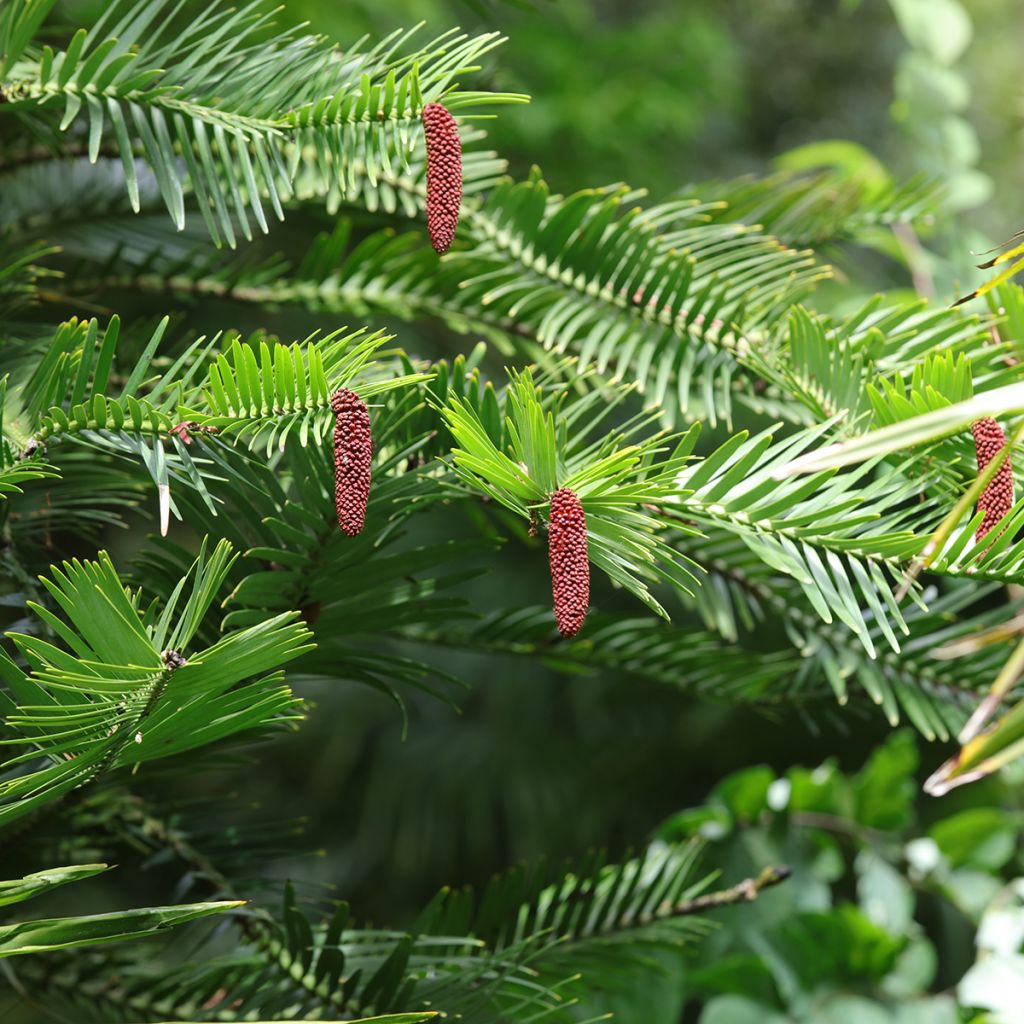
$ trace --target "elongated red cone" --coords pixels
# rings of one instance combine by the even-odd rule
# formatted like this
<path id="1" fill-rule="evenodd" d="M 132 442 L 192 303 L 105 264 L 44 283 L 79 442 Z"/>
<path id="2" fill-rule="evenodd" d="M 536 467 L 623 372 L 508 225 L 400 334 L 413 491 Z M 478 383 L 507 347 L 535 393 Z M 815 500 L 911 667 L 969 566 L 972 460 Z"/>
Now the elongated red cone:
<path id="1" fill-rule="evenodd" d="M 995 475 L 978 498 L 977 509 L 985 514 L 976 532 L 976 539 L 980 540 L 989 533 L 1012 507 L 1014 502 L 1013 473 L 1009 453 L 1001 464 Z M 993 418 L 984 418 L 975 422 L 971 427 L 976 449 L 978 471 L 980 474 L 1006 444 L 1006 435 Z"/>
<path id="2" fill-rule="evenodd" d="M 341 529 L 347 536 L 356 536 L 363 530 L 370 487 L 372 454 L 373 450 L 370 421 L 367 407 L 359 395 L 350 390 L 340 389 L 332 396 L 331 406 L 336 418 L 334 434 L 335 496 L 338 522 Z"/>
<path id="3" fill-rule="evenodd" d="M 590 580 L 586 522 L 584 511 L 578 496 L 570 488 L 562 488 L 551 494 L 548 543 L 554 608 L 557 627 L 564 637 L 573 637 L 580 631 L 589 607 Z"/>
<path id="4" fill-rule="evenodd" d="M 440 103 L 430 103 L 423 108 L 422 115 L 426 141 L 427 161 L 427 213 L 428 231 L 432 246 L 439 255 L 447 252 L 454 239 L 458 222 L 462 191 L 462 175 L 461 144 L 457 123 L 451 113 Z"/>

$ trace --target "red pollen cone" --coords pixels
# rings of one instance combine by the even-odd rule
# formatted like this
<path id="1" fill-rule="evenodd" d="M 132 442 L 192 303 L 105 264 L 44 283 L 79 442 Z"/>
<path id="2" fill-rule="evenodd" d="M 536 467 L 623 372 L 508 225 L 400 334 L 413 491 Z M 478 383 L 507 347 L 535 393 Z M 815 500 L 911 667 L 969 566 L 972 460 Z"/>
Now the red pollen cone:
<path id="1" fill-rule="evenodd" d="M 355 392 L 342 388 L 332 396 L 331 406 L 336 418 L 333 441 L 335 473 L 335 497 L 338 522 L 341 529 L 347 536 L 356 536 L 363 530 L 370 486 L 373 447 L 368 407 Z"/>
<path id="2" fill-rule="evenodd" d="M 553 493 L 550 500 L 549 531 L 549 557 L 555 618 L 560 633 L 565 637 L 573 637 L 580 631 L 589 607 L 590 580 L 586 522 L 584 511 L 579 499 L 571 489 L 562 488 Z"/>
<path id="3" fill-rule="evenodd" d="M 992 479 L 978 498 L 977 509 L 985 514 L 976 532 L 976 539 L 980 540 L 990 532 L 1012 507 L 1014 502 L 1013 474 L 1010 457 L 1008 454 Z M 991 418 L 984 418 L 975 422 L 971 428 L 975 443 L 978 471 L 980 474 L 1006 444 L 1006 436 L 997 422 Z"/>
<path id="4" fill-rule="evenodd" d="M 427 198 L 426 202 L 428 230 L 432 246 L 439 255 L 447 252 L 454 239 L 458 222 L 462 191 L 462 173 L 461 144 L 457 123 L 451 113 L 441 103 L 430 103 L 423 108 L 422 117 L 425 132 L 427 159 Z"/>

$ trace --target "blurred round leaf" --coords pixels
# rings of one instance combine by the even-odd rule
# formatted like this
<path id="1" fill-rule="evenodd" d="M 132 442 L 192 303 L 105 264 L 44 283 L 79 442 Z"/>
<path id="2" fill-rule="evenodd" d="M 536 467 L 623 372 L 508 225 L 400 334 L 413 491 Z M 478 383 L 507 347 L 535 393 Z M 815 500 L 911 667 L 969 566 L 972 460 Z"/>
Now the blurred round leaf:
<path id="1" fill-rule="evenodd" d="M 792 1024 L 793 1018 L 772 1012 L 767 1012 L 764 1007 L 743 997 L 728 995 L 711 1000 L 704 1010 L 699 1020 L 699 1024 Z"/>
<path id="2" fill-rule="evenodd" d="M 896 96 L 919 116 L 929 112 L 937 114 L 962 111 L 967 106 L 970 96 L 968 85 L 963 75 L 938 64 L 920 53 L 910 52 L 900 61 L 895 78 Z"/>
<path id="3" fill-rule="evenodd" d="M 960 982 L 957 991 L 960 1001 L 966 1006 L 1014 1015 L 1000 1018 L 1008 1023 L 1012 1020 L 1020 1021 L 1020 1009 L 1024 1004 L 1024 955 L 989 955 L 971 967 Z"/>
<path id="4" fill-rule="evenodd" d="M 864 849 L 857 856 L 855 865 L 859 903 L 866 916 L 873 922 L 892 934 L 899 935 L 907 934 L 912 925 L 915 901 L 913 892 L 905 878 L 891 865 L 871 849 Z"/>
<path id="5" fill-rule="evenodd" d="M 911 45 L 928 53 L 943 63 L 951 64 L 961 56 L 969 44 L 972 36 L 972 24 L 965 7 L 957 0 L 890 0 L 901 28 Z"/>
<path id="6" fill-rule="evenodd" d="M 735 773 L 717 786 L 712 795 L 712 800 L 721 801 L 739 821 L 753 821 L 768 807 L 768 792 L 775 778 L 774 774 L 767 766 L 756 766 Z"/>
<path id="7" fill-rule="evenodd" d="M 891 176 L 882 163 L 869 151 L 857 143 L 845 140 L 826 140 L 794 148 L 780 155 L 774 162 L 779 169 L 798 172 L 827 168 L 840 173 L 843 178 L 856 182 L 864 188 L 868 196 L 882 191 L 891 185 Z"/>
<path id="8" fill-rule="evenodd" d="M 938 822 L 929 830 L 929 834 L 953 867 L 958 868 L 967 866 L 996 871 L 1008 862 L 1016 849 L 1017 828 L 1013 820 L 1007 817 L 1003 811 L 995 808 L 972 808 L 953 815 Z"/>

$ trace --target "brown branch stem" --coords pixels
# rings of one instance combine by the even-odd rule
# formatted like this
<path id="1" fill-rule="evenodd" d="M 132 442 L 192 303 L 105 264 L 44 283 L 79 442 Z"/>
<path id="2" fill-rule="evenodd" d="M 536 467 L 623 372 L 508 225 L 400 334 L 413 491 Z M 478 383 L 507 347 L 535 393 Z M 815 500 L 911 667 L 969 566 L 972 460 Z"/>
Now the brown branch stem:
<path id="1" fill-rule="evenodd" d="M 762 891 L 782 883 L 792 875 L 792 869 L 785 865 L 773 865 L 765 868 L 756 876 L 748 878 L 729 888 L 701 895 L 689 900 L 674 904 L 663 904 L 654 911 L 652 916 L 656 919 L 693 915 L 727 906 L 755 901 Z"/>

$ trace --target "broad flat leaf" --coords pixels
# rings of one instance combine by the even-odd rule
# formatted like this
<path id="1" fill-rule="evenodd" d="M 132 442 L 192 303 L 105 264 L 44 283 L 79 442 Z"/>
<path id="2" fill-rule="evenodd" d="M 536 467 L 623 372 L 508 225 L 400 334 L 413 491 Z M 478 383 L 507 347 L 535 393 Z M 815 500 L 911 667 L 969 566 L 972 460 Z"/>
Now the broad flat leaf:
<path id="1" fill-rule="evenodd" d="M 937 996 L 932 998 L 917 1000 L 900 1005 L 894 1012 L 896 1024 L 957 1024 L 961 1019 L 955 1002 L 951 997 L 943 996 Z"/>
<path id="2" fill-rule="evenodd" d="M 793 1018 L 772 1012 L 768 1012 L 763 1005 L 739 996 L 727 995 L 710 1000 L 699 1020 L 699 1024 L 793 1024 Z"/>
<path id="3" fill-rule="evenodd" d="M 975 807 L 949 816 L 935 823 L 928 833 L 954 868 L 974 867 L 996 873 L 1013 857 L 1016 847 L 1017 825 L 1002 809 L 994 807 Z"/>
<path id="4" fill-rule="evenodd" d="M 1019 1019 L 1019 1008 L 1024 1005 L 1024 956 L 1017 954 L 990 954 L 970 968 L 961 980 L 957 989 L 959 1000 L 965 1006 L 993 1011 L 993 1021 L 1008 1024 Z"/>

